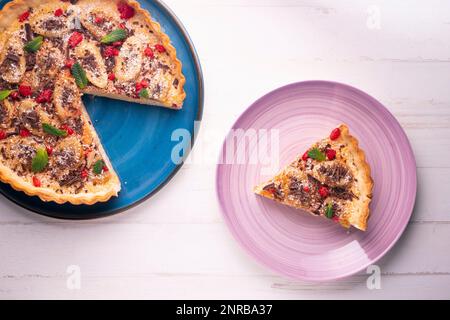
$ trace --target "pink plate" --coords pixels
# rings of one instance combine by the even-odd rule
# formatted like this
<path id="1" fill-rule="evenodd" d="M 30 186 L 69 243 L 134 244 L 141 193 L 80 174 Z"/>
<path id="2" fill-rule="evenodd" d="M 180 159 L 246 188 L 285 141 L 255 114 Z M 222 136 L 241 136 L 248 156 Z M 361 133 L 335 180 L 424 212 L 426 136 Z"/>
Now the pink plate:
<path id="1" fill-rule="evenodd" d="M 301 280 L 318 281 L 337 279 L 351 275 L 376 262 L 394 245 L 404 230 L 410 218 L 415 200 L 417 183 L 415 159 L 408 140 L 399 123 L 383 105 L 362 91 L 343 84 L 321 81 L 309 81 L 291 84 L 276 90 L 259 99 L 242 114 L 232 128 L 245 131 L 231 131 L 223 146 L 222 153 L 217 169 L 217 193 L 225 220 L 232 233 L 244 249 L 264 265 L 284 275 Z M 346 230 L 330 220 L 313 216 L 257 196 L 252 191 L 254 186 L 268 179 L 270 175 L 302 153 L 315 141 L 329 135 L 330 131 L 341 123 L 346 123 L 354 136 L 358 138 L 372 170 L 372 176 L 375 182 L 368 231 Z M 260 155 L 263 148 L 267 145 L 272 159 L 279 159 L 278 164 L 271 167 L 266 158 Z M 279 145 L 269 143 L 275 140 L 278 132 Z M 268 132 L 266 140 L 261 133 Z"/>

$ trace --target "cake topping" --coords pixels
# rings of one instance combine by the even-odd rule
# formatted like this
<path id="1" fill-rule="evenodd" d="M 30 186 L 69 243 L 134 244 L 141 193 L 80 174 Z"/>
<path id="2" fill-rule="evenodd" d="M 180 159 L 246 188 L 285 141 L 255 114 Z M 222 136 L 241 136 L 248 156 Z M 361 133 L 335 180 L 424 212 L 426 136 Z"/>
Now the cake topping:
<path id="1" fill-rule="evenodd" d="M 30 15 L 30 11 L 26 11 L 24 12 L 20 15 L 18 19 L 19 19 L 19 22 L 23 22 L 27 20 L 28 20 L 28 19 Z"/>
<path id="2" fill-rule="evenodd" d="M 57 17 L 59 17 L 63 15 L 64 11 L 60 8 L 59 8 L 55 10 L 54 15 Z"/>
<path id="3" fill-rule="evenodd" d="M 120 18 L 123 19 L 128 19 L 132 18 L 135 14 L 135 11 L 133 7 L 124 2 L 119 2 L 117 6 L 117 8 L 120 14 Z"/>
<path id="4" fill-rule="evenodd" d="M 335 128 L 331 133 L 330 135 L 330 139 L 334 141 L 335 140 L 336 140 L 340 137 L 341 133 L 340 129 L 339 128 Z"/>
<path id="5" fill-rule="evenodd" d="M 329 161 L 330 160 L 334 160 L 336 157 L 336 151 L 332 149 L 327 149 L 326 151 L 326 155 Z"/>
<path id="6" fill-rule="evenodd" d="M 76 46 L 82 42 L 83 38 L 83 34 L 80 33 L 76 31 L 72 33 L 72 34 L 69 38 L 68 43 L 71 48 L 75 48 Z"/>
<path id="7" fill-rule="evenodd" d="M 30 86 L 26 84 L 21 84 L 20 86 L 19 84 L 18 90 L 19 94 L 24 97 L 27 97 L 32 95 L 32 90 L 31 86 Z"/>

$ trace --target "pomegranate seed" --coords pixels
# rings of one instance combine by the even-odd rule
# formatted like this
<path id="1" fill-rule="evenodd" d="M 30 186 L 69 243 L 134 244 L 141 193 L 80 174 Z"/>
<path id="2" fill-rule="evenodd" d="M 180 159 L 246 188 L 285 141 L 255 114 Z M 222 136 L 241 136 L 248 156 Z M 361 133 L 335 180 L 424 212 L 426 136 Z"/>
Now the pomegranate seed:
<path id="1" fill-rule="evenodd" d="M 31 134 L 29 130 L 25 129 L 20 129 L 19 134 L 22 137 L 29 137 Z"/>
<path id="2" fill-rule="evenodd" d="M 80 33 L 76 31 L 69 37 L 68 43 L 71 48 L 73 48 L 77 46 L 83 39 L 83 34 Z"/>
<path id="3" fill-rule="evenodd" d="M 87 170 L 85 169 L 83 169 L 81 173 L 81 177 L 83 178 L 87 178 L 89 174 Z"/>
<path id="4" fill-rule="evenodd" d="M 118 49 L 112 46 L 109 46 L 105 48 L 104 52 L 104 56 L 107 57 L 118 56 L 120 52 Z"/>
<path id="5" fill-rule="evenodd" d="M 19 92 L 17 91 L 15 91 L 11 93 L 10 96 L 13 100 L 18 100 L 19 98 Z"/>
<path id="6" fill-rule="evenodd" d="M 35 176 L 33 176 L 32 181 L 33 181 L 33 185 L 36 187 L 41 187 L 41 181 Z"/>
<path id="7" fill-rule="evenodd" d="M 74 130 L 70 127 L 68 125 L 64 125 L 63 124 L 62 129 L 66 131 L 68 135 L 72 135 L 74 134 Z"/>
<path id="8" fill-rule="evenodd" d="M 110 169 L 106 166 L 103 166 L 102 169 L 104 172 L 108 172 L 109 170 Z"/>
<path id="9" fill-rule="evenodd" d="M 152 49 L 148 47 L 144 50 L 144 55 L 151 58 L 152 60 L 154 57 L 154 53 Z"/>
<path id="10" fill-rule="evenodd" d="M 140 82 L 140 83 L 143 89 L 144 88 L 148 88 L 149 84 L 147 80 L 145 80 L 145 79 Z"/>
<path id="11" fill-rule="evenodd" d="M 338 128 L 337 128 L 333 130 L 330 135 L 330 139 L 332 140 L 336 140 L 340 137 L 341 133 L 340 129 Z"/>
<path id="12" fill-rule="evenodd" d="M 119 26 L 120 29 L 126 29 L 126 27 L 125 23 L 120 23 Z"/>
<path id="13" fill-rule="evenodd" d="M 53 94 L 53 91 L 49 89 L 46 90 L 45 90 L 36 98 L 36 102 L 39 103 L 43 103 L 50 102 Z"/>
<path id="14" fill-rule="evenodd" d="M 2 140 L 6 138 L 7 136 L 6 132 L 4 130 L 0 130 L 0 140 Z"/>
<path id="15" fill-rule="evenodd" d="M 160 53 L 164 53 L 166 51 L 165 47 L 159 44 L 156 44 L 155 46 L 155 50 L 159 52 Z"/>
<path id="16" fill-rule="evenodd" d="M 308 193 L 310 190 L 309 186 L 303 186 L 303 190 Z"/>
<path id="17" fill-rule="evenodd" d="M 48 155 L 51 155 L 53 152 L 53 148 L 50 146 L 46 146 L 46 150 Z"/>
<path id="18" fill-rule="evenodd" d="M 57 17 L 61 17 L 59 16 L 63 15 L 64 12 L 63 11 L 60 7 L 59 9 L 55 10 L 54 15 Z"/>
<path id="19" fill-rule="evenodd" d="M 115 79 L 115 74 L 114 73 L 110 73 L 108 76 L 108 79 L 112 81 L 116 80 Z"/>
<path id="20" fill-rule="evenodd" d="M 20 84 L 18 90 L 21 96 L 26 97 L 31 96 L 32 92 L 31 86 L 29 86 L 25 84 Z"/>
<path id="21" fill-rule="evenodd" d="M 19 16 L 19 22 L 23 22 L 27 20 L 28 20 L 29 16 L 30 16 L 30 12 L 28 11 L 24 12 Z"/>
<path id="22" fill-rule="evenodd" d="M 66 67 L 70 69 L 71 69 L 73 65 L 75 62 L 73 59 L 67 59 L 65 62 L 65 67 Z"/>
<path id="23" fill-rule="evenodd" d="M 95 17 L 94 22 L 97 24 L 102 24 L 104 21 L 105 20 L 101 17 Z"/>
<path id="24" fill-rule="evenodd" d="M 132 18 L 135 14 L 135 11 L 133 7 L 124 2 L 119 2 L 117 6 L 118 10 L 120 14 L 120 18 L 123 19 L 128 19 Z"/>
<path id="25" fill-rule="evenodd" d="M 336 157 L 336 151 L 332 149 L 327 149 L 326 151 L 326 155 L 329 161 L 330 160 L 334 160 Z"/>
<path id="26" fill-rule="evenodd" d="M 319 193 L 321 196 L 321 197 L 325 198 L 327 197 L 329 192 L 328 193 L 328 189 L 324 186 L 323 186 L 319 188 Z"/>
<path id="27" fill-rule="evenodd" d="M 140 92 L 143 88 L 142 84 L 139 82 L 138 84 L 137 82 L 135 86 L 136 92 Z"/>
<path id="28" fill-rule="evenodd" d="M 309 159 L 308 152 L 310 151 L 307 151 L 303 154 L 302 159 L 303 161 L 307 161 L 308 157 Z"/>

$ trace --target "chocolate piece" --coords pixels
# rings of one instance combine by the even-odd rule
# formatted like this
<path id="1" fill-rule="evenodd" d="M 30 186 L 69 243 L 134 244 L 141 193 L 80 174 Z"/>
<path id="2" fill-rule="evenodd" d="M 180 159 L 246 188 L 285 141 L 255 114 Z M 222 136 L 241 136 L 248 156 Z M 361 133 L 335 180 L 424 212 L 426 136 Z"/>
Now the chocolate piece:
<path id="1" fill-rule="evenodd" d="M 60 19 L 54 18 L 49 18 L 41 23 L 41 25 L 44 29 L 51 30 L 57 30 L 62 29 L 64 25 L 62 21 Z"/>
<path id="2" fill-rule="evenodd" d="M 72 170 L 67 174 L 62 177 L 59 181 L 59 185 L 62 187 L 67 186 L 71 186 L 77 183 L 82 182 L 82 178 L 81 173 L 79 170 Z"/>
<path id="3" fill-rule="evenodd" d="M 38 129 L 39 127 L 39 117 L 38 113 L 34 110 L 27 110 L 21 114 L 21 123 L 25 126 L 29 126 L 34 129 Z"/>

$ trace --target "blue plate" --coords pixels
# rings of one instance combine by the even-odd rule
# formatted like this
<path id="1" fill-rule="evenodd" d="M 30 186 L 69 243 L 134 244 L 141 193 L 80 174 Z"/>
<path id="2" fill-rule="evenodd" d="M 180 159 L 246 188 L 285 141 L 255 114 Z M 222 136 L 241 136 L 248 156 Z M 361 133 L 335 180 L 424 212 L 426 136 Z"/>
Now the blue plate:
<path id="1" fill-rule="evenodd" d="M 0 192 L 6 197 L 20 206 L 40 214 L 57 218 L 68 219 L 89 219 L 103 217 L 123 211 L 145 200 L 162 188 L 175 174 L 181 166 L 173 161 L 171 156 L 173 148 L 182 143 L 189 143 L 195 139 L 194 129 L 195 121 L 201 121 L 203 106 L 203 80 L 200 64 L 193 45 L 188 35 L 178 18 L 161 1 L 140 0 L 142 7 L 150 12 L 153 18 L 160 23 L 164 31 L 170 38 L 183 65 L 183 73 L 186 78 L 185 88 L 187 96 L 182 110 L 178 111 L 163 108 L 146 106 L 97 97 L 85 96 L 84 102 L 102 142 L 122 183 L 122 189 L 118 197 L 104 203 L 100 203 L 90 206 L 76 206 L 68 204 L 61 205 L 42 202 L 38 197 L 30 197 L 21 192 L 14 191 L 9 185 L 0 183 Z M 172 137 L 173 131 L 181 133 L 183 138 L 176 136 Z M 0 9 L 9 1 L 0 0 Z M 191 140 L 185 141 L 190 136 Z"/>

